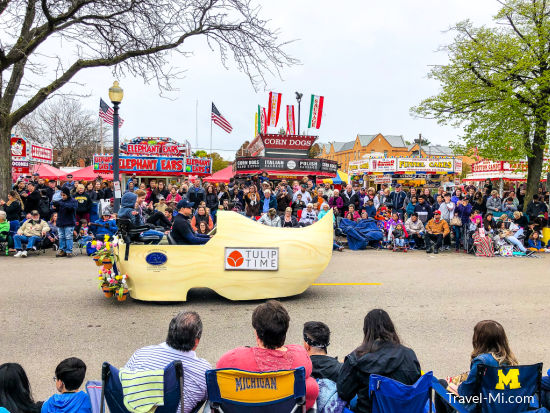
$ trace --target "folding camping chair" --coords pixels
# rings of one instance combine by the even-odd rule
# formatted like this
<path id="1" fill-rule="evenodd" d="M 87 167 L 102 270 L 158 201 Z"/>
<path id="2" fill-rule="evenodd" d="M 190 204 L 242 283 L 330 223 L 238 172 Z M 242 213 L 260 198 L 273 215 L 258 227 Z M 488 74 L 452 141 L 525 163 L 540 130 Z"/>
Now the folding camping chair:
<path id="1" fill-rule="evenodd" d="M 124 398 L 122 385 L 119 378 L 119 370 L 105 361 L 102 367 L 102 373 L 100 409 L 100 413 L 105 413 L 105 400 L 107 403 L 110 413 L 129 413 L 124 404 Z M 183 412 L 184 393 L 183 395 L 184 381 L 183 367 L 181 361 L 174 361 L 164 368 L 164 405 L 156 408 L 155 413 L 172 413 L 176 412 L 181 401 Z M 194 409 L 196 412 L 203 405 L 201 404 Z"/>
<path id="2" fill-rule="evenodd" d="M 295 370 L 286 370 L 267 372 L 252 372 L 235 369 L 227 369 L 207 370 L 206 377 L 209 405 L 213 413 L 305 413 L 305 369 L 301 367 Z"/>
<path id="3" fill-rule="evenodd" d="M 502 366 L 496 367 L 480 364 L 478 367 L 474 394 L 479 395 L 480 403 L 478 403 L 475 411 L 482 413 L 513 413 L 529 411 L 548 412 L 545 408 L 541 408 L 541 387 L 542 363 L 532 365 L 518 366 Z M 459 397 L 450 397 L 446 390 L 434 379 L 432 384 L 435 392 L 440 395 L 444 402 L 460 413 L 468 413 L 472 409 L 466 409 L 465 405 L 461 404 Z"/>
<path id="4" fill-rule="evenodd" d="M 431 402 L 433 373 L 429 372 L 421 376 L 414 385 L 407 385 L 386 377 L 372 374 L 369 379 L 369 390 L 372 406 L 372 413 L 392 413 L 396 412 L 419 413 L 424 413 L 427 409 L 430 413 L 433 411 Z"/>

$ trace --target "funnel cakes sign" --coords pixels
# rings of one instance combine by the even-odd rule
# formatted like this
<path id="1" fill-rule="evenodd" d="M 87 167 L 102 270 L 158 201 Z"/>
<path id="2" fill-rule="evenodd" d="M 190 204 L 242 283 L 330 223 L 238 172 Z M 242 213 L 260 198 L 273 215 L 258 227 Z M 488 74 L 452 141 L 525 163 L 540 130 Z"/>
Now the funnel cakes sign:
<path id="1" fill-rule="evenodd" d="M 235 248 L 229 247 L 225 247 L 225 270 L 240 270 L 244 271 L 248 270 L 261 271 L 277 271 L 279 263 L 279 248 L 255 248 L 239 247 Z"/>

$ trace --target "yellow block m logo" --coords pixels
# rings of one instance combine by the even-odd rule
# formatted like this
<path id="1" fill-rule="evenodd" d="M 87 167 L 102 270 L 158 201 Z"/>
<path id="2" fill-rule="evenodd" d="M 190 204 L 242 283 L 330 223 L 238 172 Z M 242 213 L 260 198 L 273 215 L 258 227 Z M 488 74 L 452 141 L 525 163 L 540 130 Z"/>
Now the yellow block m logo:
<path id="1" fill-rule="evenodd" d="M 498 370 L 498 377 L 499 381 L 494 388 L 498 390 L 504 390 L 506 386 L 510 389 L 518 389 L 522 387 L 519 381 L 519 369 L 510 369 L 507 374 L 503 374 L 503 370 Z"/>

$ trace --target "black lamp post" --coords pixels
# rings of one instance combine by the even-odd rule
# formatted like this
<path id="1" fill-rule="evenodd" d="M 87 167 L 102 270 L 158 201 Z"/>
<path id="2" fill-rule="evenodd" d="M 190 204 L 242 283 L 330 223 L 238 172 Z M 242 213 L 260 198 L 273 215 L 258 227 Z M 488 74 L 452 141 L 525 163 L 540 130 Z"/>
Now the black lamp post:
<path id="1" fill-rule="evenodd" d="M 117 195 L 117 185 L 121 193 L 120 187 L 119 170 L 119 105 L 123 98 L 123 89 L 119 87 L 119 81 L 114 81 L 113 86 L 109 90 L 109 97 L 113 105 L 114 112 L 113 115 L 113 175 L 115 190 L 114 209 L 117 214 L 120 207 L 120 199 Z"/>
<path id="2" fill-rule="evenodd" d="M 298 103 L 298 135 L 300 135 L 300 118 L 301 110 L 300 106 L 301 100 L 303 96 L 303 93 L 295 92 L 296 96 L 296 99 Z"/>

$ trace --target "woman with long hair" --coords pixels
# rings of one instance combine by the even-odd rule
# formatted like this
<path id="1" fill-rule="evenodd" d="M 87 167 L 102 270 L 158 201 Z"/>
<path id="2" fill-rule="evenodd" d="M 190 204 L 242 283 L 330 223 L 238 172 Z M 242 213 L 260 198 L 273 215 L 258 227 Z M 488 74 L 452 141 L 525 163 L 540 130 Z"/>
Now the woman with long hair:
<path id="1" fill-rule="evenodd" d="M 16 363 L 5 363 L 0 366 L 0 406 L 12 413 L 39 413 L 41 410 L 42 402 L 35 402 L 33 398 L 29 381 L 27 376 L 22 366 Z"/>
<path id="2" fill-rule="evenodd" d="M 250 185 L 249 191 L 245 196 L 245 210 L 246 216 L 251 217 L 255 217 L 260 215 L 260 203 L 261 197 L 257 190 L 257 187 L 254 185 Z"/>
<path id="3" fill-rule="evenodd" d="M 350 401 L 357 395 L 357 405 L 352 409 L 356 413 L 369 413 L 371 409 L 371 404 L 369 388 L 369 378 L 372 373 L 388 377 L 407 385 L 413 385 L 421 376 L 420 364 L 413 350 L 403 346 L 392 321 L 388 313 L 381 309 L 373 309 L 365 316 L 363 328 L 364 338 L 360 346 L 347 356 L 340 372 L 337 385 L 338 393 L 343 400 Z"/>
<path id="4" fill-rule="evenodd" d="M 210 214 L 214 223 L 216 223 L 216 215 L 219 205 L 218 194 L 215 186 L 209 183 L 206 189 L 206 195 L 205 197 L 206 207 L 210 209 Z"/>
<path id="5" fill-rule="evenodd" d="M 503 327 L 500 323 L 492 320 L 484 320 L 479 322 L 475 325 L 472 340 L 473 351 L 470 356 L 470 370 L 465 380 L 457 386 L 457 382 L 461 379 L 452 378 L 451 382 L 440 380 L 441 384 L 446 385 L 448 390 L 456 395 L 468 397 L 478 393 L 476 387 L 478 365 L 482 364 L 495 367 L 504 366 L 514 366 L 520 364 L 510 348 L 507 336 Z M 436 397 L 436 412 L 451 412 L 455 410 L 445 405 Z M 476 405 L 470 404 L 465 406 L 468 411 L 475 411 Z"/>
<path id="6" fill-rule="evenodd" d="M 20 196 L 17 191 L 11 190 L 8 194 L 8 201 L 6 202 L 0 199 L 0 205 L 6 213 L 7 217 L 7 221 L 19 221 L 21 218 L 21 212 L 24 208 L 23 202 Z"/>

